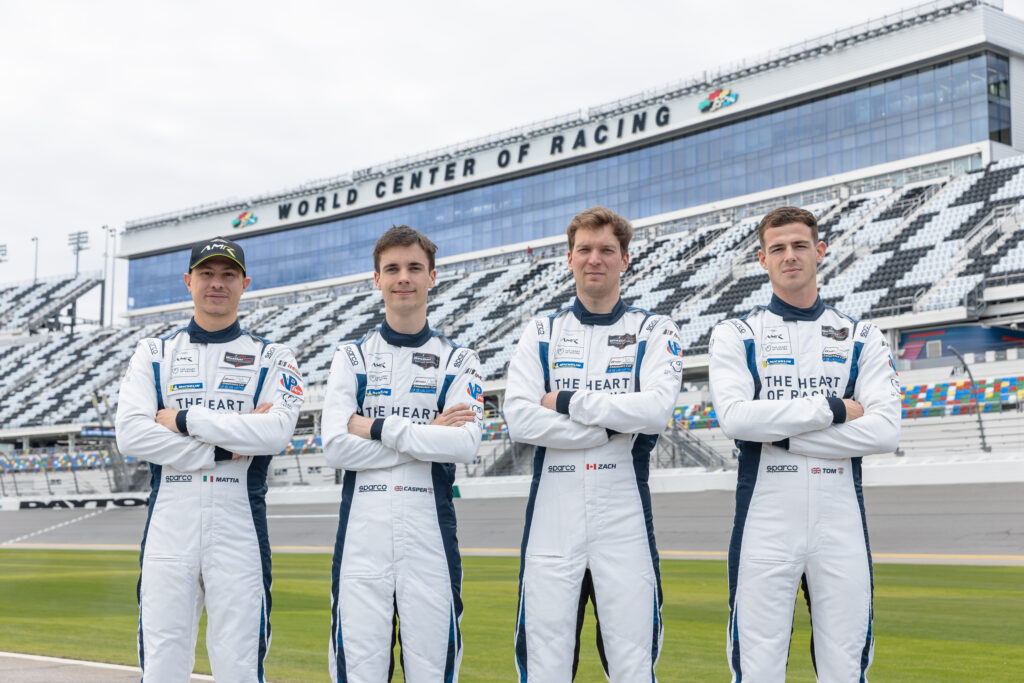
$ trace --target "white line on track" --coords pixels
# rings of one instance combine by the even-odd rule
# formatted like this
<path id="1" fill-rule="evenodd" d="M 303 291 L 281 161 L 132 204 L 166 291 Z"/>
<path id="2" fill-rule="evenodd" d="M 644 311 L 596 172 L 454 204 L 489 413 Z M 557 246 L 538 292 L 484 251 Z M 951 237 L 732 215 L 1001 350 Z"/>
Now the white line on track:
<path id="1" fill-rule="evenodd" d="M 53 657 L 0 651 L 0 657 L 52 663 L 105 669 L 110 670 L 141 673 L 141 669 L 137 667 L 90 661 L 59 658 Z M 192 674 L 192 680 L 212 681 L 215 679 L 212 676 L 200 674 Z"/>
<path id="2" fill-rule="evenodd" d="M 4 541 L 0 546 L 18 543 L 25 540 L 77 522 L 103 513 L 106 509 L 99 509 L 97 511 L 83 515 L 73 519 L 62 522 L 10 540 Z"/>

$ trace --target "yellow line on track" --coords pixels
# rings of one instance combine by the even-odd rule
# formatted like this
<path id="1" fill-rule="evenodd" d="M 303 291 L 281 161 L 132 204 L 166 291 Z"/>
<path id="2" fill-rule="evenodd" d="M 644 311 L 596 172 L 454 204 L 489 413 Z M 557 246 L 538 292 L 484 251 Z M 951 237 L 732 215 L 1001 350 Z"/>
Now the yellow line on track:
<path id="1" fill-rule="evenodd" d="M 894 559 L 946 559 L 969 560 L 1005 560 L 1024 561 L 1024 555 L 970 554 L 943 554 L 921 553 L 896 554 L 892 553 L 873 553 L 873 557 L 877 558 Z"/>

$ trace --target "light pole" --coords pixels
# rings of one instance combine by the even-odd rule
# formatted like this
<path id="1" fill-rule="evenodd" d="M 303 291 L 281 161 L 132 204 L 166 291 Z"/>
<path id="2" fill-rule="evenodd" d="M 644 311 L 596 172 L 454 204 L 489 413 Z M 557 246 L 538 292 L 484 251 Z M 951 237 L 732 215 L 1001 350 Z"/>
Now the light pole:
<path id="1" fill-rule="evenodd" d="M 33 283 L 35 285 L 37 281 L 38 261 L 38 255 L 39 239 L 37 236 L 30 239 L 34 242 L 34 249 L 35 255 L 34 260 Z"/>
<path id="2" fill-rule="evenodd" d="M 80 252 L 87 249 L 89 240 L 87 231 L 77 231 L 68 234 L 68 244 L 72 249 L 75 255 L 75 278 L 77 279 L 79 272 L 79 256 Z M 69 311 L 70 323 L 70 339 L 74 339 L 74 329 L 77 313 L 77 299 L 71 303 Z"/>
<path id="3" fill-rule="evenodd" d="M 75 269 L 75 278 L 79 273 L 79 256 L 80 252 L 88 249 L 88 244 L 89 240 L 87 231 L 77 231 L 68 234 L 68 243 L 75 255 L 76 262 Z"/>
<path id="4" fill-rule="evenodd" d="M 106 232 L 111 238 L 110 267 L 110 290 L 109 294 L 110 304 L 110 323 L 113 327 L 115 296 L 116 266 L 116 256 L 117 228 L 106 226 L 102 226 Z"/>

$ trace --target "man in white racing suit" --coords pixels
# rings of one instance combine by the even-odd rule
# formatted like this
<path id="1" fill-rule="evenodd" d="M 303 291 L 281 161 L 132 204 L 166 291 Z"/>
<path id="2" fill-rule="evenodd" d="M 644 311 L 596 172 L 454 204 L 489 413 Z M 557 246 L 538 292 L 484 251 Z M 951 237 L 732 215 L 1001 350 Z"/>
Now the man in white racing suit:
<path id="1" fill-rule="evenodd" d="M 620 276 L 628 267 L 629 222 L 607 209 L 598 206 L 578 214 L 568 226 L 568 263 L 576 283 L 577 298 L 571 307 L 528 323 L 510 364 L 504 411 L 511 439 L 537 446 L 521 551 L 519 602 L 515 635 L 515 658 L 520 682 L 559 683 L 572 680 L 578 664 L 579 636 L 587 599 L 592 600 L 598 621 L 597 645 L 606 674 L 613 683 L 652 680 L 662 641 L 660 573 L 647 480 L 650 452 L 671 417 L 681 385 L 682 363 L 677 327 L 669 318 L 624 305 L 620 297 Z"/>
<path id="2" fill-rule="evenodd" d="M 237 319 L 239 297 L 249 285 L 242 248 L 228 240 L 218 238 L 194 245 L 185 281 L 194 303 L 194 315 L 189 325 L 162 338 L 141 339 L 120 386 L 116 421 L 117 443 L 121 452 L 150 462 L 152 492 L 140 556 L 138 654 L 144 683 L 189 681 L 199 621 L 204 604 L 208 615 L 207 647 L 214 676 L 220 682 L 250 683 L 264 679 L 264 662 L 271 640 L 271 561 L 265 510 L 266 477 L 270 457 L 283 449 L 292 436 L 303 394 L 302 378 L 291 350 L 240 329 Z"/>
<path id="3" fill-rule="evenodd" d="M 758 225 L 760 264 L 767 270 L 774 293 L 768 307 L 759 306 L 741 319 L 726 320 L 714 328 L 709 347 L 710 392 L 719 424 L 726 435 L 735 439 L 740 452 L 734 527 L 729 549 L 730 613 L 727 654 L 734 681 L 785 681 L 795 598 L 802 583 L 812 622 L 811 654 L 819 682 L 864 681 L 873 655 L 873 578 L 861 482 L 861 456 L 896 450 L 900 427 L 900 390 L 887 343 L 876 325 L 855 320 L 820 302 L 815 273 L 827 247 L 819 239 L 814 215 L 797 207 L 781 207 L 767 214 Z"/>
<path id="4" fill-rule="evenodd" d="M 462 655 L 462 574 L 453 501 L 454 463 L 473 461 L 479 448 L 484 398 L 477 355 L 431 330 L 426 319 L 428 291 L 435 283 L 434 243 L 408 226 L 396 226 L 379 238 L 374 251 L 374 280 L 384 299 L 385 320 L 358 342 L 343 344 L 336 352 L 330 372 L 322 419 L 323 446 L 327 465 L 345 470 L 332 570 L 332 612 L 329 666 L 332 681 L 339 683 L 376 683 L 390 679 L 394 669 L 393 648 L 397 631 L 405 680 L 411 683 L 457 681 Z"/>

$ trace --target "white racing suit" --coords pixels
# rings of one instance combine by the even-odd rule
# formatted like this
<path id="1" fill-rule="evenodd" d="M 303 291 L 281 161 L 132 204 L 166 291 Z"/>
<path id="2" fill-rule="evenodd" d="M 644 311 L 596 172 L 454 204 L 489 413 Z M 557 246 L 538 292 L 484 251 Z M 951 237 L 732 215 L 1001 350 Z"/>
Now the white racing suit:
<path id="1" fill-rule="evenodd" d="M 577 299 L 572 308 L 529 322 L 509 366 L 504 412 L 511 439 L 536 446 L 521 554 L 519 598 L 515 636 L 516 663 L 520 682 L 559 683 L 572 680 L 578 663 L 579 637 L 587 598 L 593 601 L 598 620 L 597 645 L 606 674 L 612 682 L 652 681 L 662 641 L 660 570 L 647 480 L 651 450 L 672 416 L 682 377 L 681 349 L 676 325 L 668 318 L 625 306 L 621 300 L 610 314 L 590 314 Z M 549 391 L 558 391 L 557 412 L 541 406 L 541 398 Z"/>
<path id="2" fill-rule="evenodd" d="M 121 452 L 150 462 L 152 489 L 140 556 L 138 654 L 144 682 L 186 683 L 190 678 L 200 615 L 205 604 L 208 616 L 207 647 L 216 681 L 247 683 L 263 680 L 264 662 L 271 639 L 271 561 L 264 500 L 269 456 L 281 452 L 292 436 L 302 400 L 302 380 L 291 351 L 241 330 L 237 323 L 220 332 L 208 333 L 193 323 L 161 339 L 140 340 L 120 387 L 116 421 L 117 443 Z M 154 421 L 158 408 L 178 409 L 177 426 L 182 433 L 175 433 Z M 267 414 L 249 414 L 263 401 L 275 404 Z"/>
<path id="3" fill-rule="evenodd" d="M 479 446 L 484 405 L 478 359 L 473 350 L 459 347 L 426 327 L 416 335 L 395 333 L 384 322 L 356 343 L 342 345 L 335 354 L 329 377 L 322 419 L 323 446 L 327 465 L 345 470 L 332 570 L 332 610 L 329 661 L 331 680 L 337 683 L 378 683 L 389 679 L 394 669 L 393 650 L 397 621 L 403 674 L 410 683 L 457 681 L 462 654 L 461 558 L 458 549 L 452 487 L 456 462 L 473 462 Z M 476 413 L 475 419 L 459 427 L 429 425 L 441 411 L 459 404 L 469 404 Z M 348 434 L 348 419 L 357 413 L 374 420 L 371 440 Z"/>
<path id="4" fill-rule="evenodd" d="M 812 622 L 811 654 L 819 682 L 864 681 L 873 655 L 872 615 L 873 577 L 861 482 L 861 456 L 895 450 L 900 430 L 900 390 L 888 347 L 877 326 L 856 321 L 817 301 L 811 309 L 796 309 L 774 296 L 769 307 L 758 307 L 741 319 L 722 322 L 713 331 L 709 352 L 710 391 L 722 432 L 735 439 L 740 452 L 734 527 L 729 549 L 730 614 L 727 653 L 734 681 L 784 681 L 796 595 L 802 583 Z M 854 399 L 864 407 L 864 416 L 847 422 L 842 397 Z"/>

